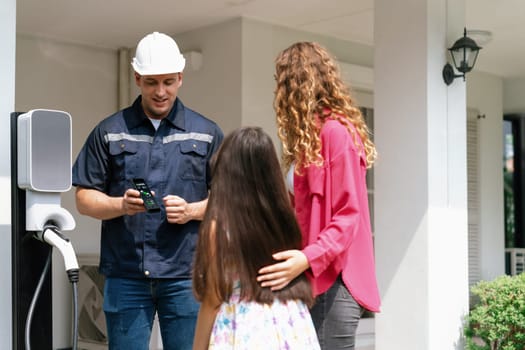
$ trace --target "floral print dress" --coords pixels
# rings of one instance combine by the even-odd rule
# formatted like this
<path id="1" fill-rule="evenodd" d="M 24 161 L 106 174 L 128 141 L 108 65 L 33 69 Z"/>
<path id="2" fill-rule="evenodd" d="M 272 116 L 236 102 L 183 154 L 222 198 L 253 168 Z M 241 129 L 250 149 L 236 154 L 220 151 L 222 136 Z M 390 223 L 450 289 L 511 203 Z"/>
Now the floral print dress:
<path id="1" fill-rule="evenodd" d="M 216 317 L 210 340 L 209 349 L 218 350 L 301 350 L 316 350 L 320 349 L 314 326 L 307 306 L 301 301 L 291 300 L 285 303 L 276 299 L 271 305 L 252 302 L 240 301 L 240 284 L 235 284 L 233 294 L 228 303 L 223 303 Z"/>

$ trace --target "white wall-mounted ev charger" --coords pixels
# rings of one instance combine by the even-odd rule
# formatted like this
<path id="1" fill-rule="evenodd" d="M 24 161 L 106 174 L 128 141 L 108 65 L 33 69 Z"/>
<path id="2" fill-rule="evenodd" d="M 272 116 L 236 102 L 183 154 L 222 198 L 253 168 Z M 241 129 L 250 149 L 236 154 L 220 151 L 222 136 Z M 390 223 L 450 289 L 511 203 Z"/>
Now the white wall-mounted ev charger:
<path id="1" fill-rule="evenodd" d="M 26 231 L 42 231 L 47 224 L 51 223 L 63 231 L 75 229 L 75 221 L 71 214 L 65 209 L 61 207 L 60 193 L 69 191 L 71 187 L 71 171 L 72 147 L 71 116 L 67 112 L 43 109 L 35 109 L 19 116 L 17 125 L 18 171 L 18 186 L 26 191 Z"/>

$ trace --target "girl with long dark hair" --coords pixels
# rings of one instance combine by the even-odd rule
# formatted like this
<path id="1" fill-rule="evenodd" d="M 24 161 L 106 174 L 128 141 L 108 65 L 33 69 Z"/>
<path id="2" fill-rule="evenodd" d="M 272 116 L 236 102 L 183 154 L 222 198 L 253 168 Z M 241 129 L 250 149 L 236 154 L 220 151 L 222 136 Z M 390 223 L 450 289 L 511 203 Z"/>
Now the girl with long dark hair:
<path id="1" fill-rule="evenodd" d="M 194 343 L 194 350 L 209 349 L 287 349 L 308 350 L 320 349 L 308 308 L 314 302 L 310 286 L 304 274 L 300 274 L 285 287 L 277 291 L 259 285 L 256 279 L 259 269 L 273 262 L 272 254 L 282 250 L 301 248 L 301 233 L 291 206 L 275 149 L 270 137 L 260 128 L 246 127 L 236 130 L 225 138 L 212 163 L 212 181 L 207 209 L 200 228 L 195 260 L 193 280 L 195 296 L 201 303 Z"/>

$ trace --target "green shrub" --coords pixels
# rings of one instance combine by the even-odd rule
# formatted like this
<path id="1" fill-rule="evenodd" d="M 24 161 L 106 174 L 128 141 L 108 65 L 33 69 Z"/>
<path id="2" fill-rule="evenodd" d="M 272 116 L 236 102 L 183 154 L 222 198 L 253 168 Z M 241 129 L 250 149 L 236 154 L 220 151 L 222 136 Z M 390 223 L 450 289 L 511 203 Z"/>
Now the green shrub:
<path id="1" fill-rule="evenodd" d="M 467 316 L 465 331 L 468 350 L 525 350 L 525 273 L 515 276 L 501 276 L 491 281 L 481 281 L 472 287 L 472 292 L 480 299 Z"/>

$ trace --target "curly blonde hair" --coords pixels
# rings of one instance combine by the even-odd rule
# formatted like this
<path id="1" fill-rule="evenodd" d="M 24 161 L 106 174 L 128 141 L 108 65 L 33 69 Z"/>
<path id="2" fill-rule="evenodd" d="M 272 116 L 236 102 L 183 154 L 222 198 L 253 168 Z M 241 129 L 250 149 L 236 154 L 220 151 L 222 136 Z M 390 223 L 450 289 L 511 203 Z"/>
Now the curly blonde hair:
<path id="1" fill-rule="evenodd" d="M 363 144 L 367 163 L 367 167 L 371 167 L 377 156 L 375 147 L 369 136 L 370 132 L 359 109 L 355 104 L 346 85 L 342 80 L 339 67 L 326 49 L 314 42 L 298 42 L 281 52 L 276 59 L 276 85 L 274 101 L 274 108 L 276 112 L 278 128 L 278 133 L 283 145 L 283 165 L 286 169 L 295 161 L 296 172 L 309 165 L 323 165 L 321 150 L 320 131 L 322 126 L 327 119 L 335 119 L 345 125 L 354 138 L 355 144 L 359 147 L 358 136 Z"/>

